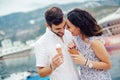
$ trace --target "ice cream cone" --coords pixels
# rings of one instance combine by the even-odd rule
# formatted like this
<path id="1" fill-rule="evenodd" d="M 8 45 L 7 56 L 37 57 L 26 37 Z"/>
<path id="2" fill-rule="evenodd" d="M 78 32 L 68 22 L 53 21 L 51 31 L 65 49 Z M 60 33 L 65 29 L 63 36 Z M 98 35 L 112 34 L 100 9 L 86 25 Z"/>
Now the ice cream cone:
<path id="1" fill-rule="evenodd" d="M 57 44 L 56 46 L 56 50 L 58 54 L 62 54 L 62 49 L 60 44 Z"/>
<path id="2" fill-rule="evenodd" d="M 78 50 L 76 49 L 70 49 L 68 50 L 70 54 L 78 54 Z"/>

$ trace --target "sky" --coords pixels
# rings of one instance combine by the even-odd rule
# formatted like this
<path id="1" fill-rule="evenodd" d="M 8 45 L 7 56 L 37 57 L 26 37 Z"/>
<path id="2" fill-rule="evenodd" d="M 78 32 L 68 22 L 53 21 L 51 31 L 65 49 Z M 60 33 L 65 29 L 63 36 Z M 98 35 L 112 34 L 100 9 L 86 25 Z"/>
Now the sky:
<path id="1" fill-rule="evenodd" d="M 38 8 L 41 8 L 47 6 L 51 4 L 55 4 L 55 3 L 59 4 L 63 4 L 75 2 L 81 2 L 86 0 L 0 0 L 0 16 L 3 16 L 11 13 L 20 12 L 26 12 L 34 10 Z"/>

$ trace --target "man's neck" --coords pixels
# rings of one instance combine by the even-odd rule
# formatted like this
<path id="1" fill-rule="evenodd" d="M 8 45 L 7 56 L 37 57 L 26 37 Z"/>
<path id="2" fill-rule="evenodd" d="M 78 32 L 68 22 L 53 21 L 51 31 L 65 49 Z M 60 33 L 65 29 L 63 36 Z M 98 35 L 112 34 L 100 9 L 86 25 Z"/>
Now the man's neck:
<path id="1" fill-rule="evenodd" d="M 59 37 L 62 41 L 64 43 L 63 37 Z"/>

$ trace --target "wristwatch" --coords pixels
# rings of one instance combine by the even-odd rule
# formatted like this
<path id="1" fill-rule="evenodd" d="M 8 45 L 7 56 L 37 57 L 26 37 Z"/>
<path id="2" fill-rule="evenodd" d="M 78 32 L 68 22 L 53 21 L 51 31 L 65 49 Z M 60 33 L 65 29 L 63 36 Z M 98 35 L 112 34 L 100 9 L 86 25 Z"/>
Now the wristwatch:
<path id="1" fill-rule="evenodd" d="M 88 64 L 89 69 L 90 68 L 94 67 L 93 66 L 93 65 L 90 61 Z"/>
<path id="2" fill-rule="evenodd" d="M 94 67 L 93 66 L 92 62 L 90 62 L 87 58 L 85 65 L 86 66 L 90 68 Z"/>

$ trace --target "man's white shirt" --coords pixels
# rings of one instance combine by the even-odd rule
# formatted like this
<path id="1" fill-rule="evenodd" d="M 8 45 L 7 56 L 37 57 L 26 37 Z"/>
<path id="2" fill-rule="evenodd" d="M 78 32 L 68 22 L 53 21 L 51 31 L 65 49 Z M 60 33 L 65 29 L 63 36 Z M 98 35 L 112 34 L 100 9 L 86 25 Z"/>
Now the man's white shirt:
<path id="1" fill-rule="evenodd" d="M 66 30 L 65 29 L 65 33 L 63 37 L 64 42 L 55 34 L 51 31 L 52 30 L 47 29 L 45 34 L 35 43 L 34 48 L 35 53 L 36 57 L 36 66 L 39 67 L 37 66 L 41 67 L 45 67 L 49 64 L 50 64 L 52 59 L 57 53 L 56 49 L 56 45 L 59 44 L 62 46 L 62 52 L 64 57 L 64 61 L 63 64 L 62 64 L 53 71 L 50 76 L 50 80 L 80 80 L 79 77 L 79 75 L 75 65 L 74 64 L 72 59 L 71 58 L 71 57 L 68 52 L 67 47 L 68 43 L 73 40 L 72 35 Z"/>

